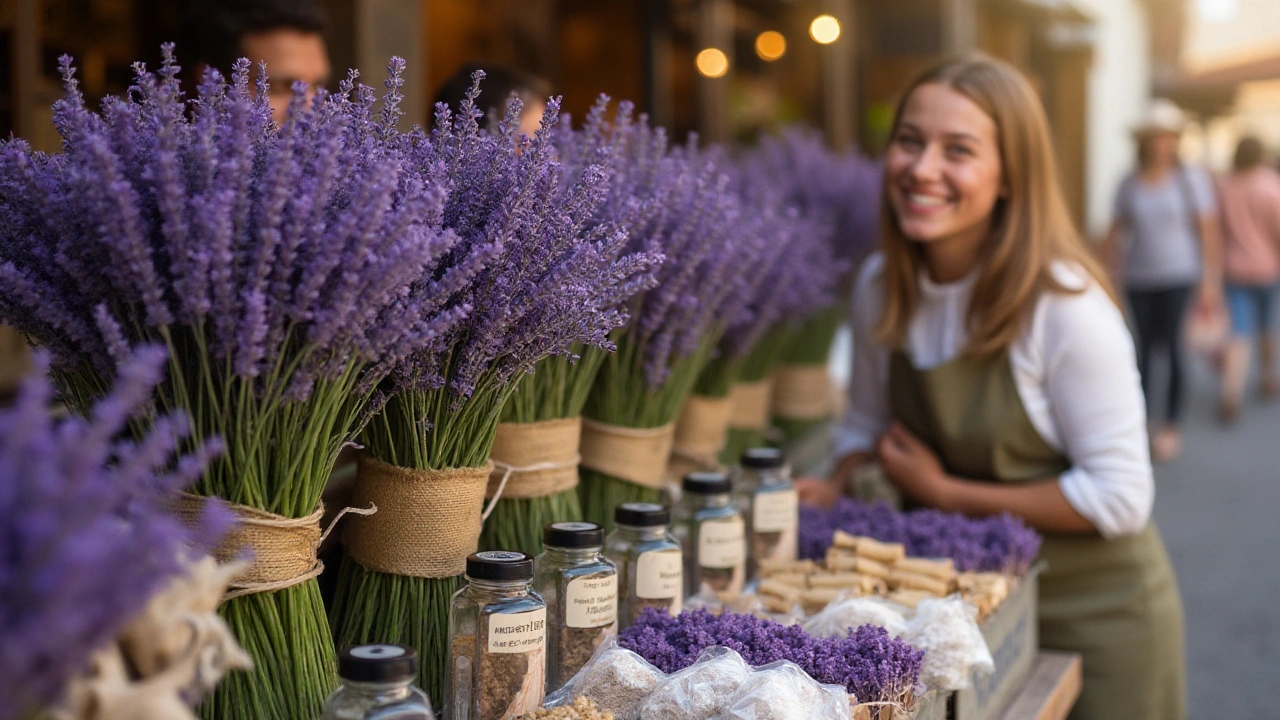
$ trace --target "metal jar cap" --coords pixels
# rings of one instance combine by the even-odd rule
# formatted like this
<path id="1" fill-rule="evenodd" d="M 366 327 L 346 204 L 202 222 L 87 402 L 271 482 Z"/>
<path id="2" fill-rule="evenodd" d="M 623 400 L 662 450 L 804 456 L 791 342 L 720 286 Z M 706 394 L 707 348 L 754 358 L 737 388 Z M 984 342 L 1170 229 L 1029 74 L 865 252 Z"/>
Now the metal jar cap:
<path id="1" fill-rule="evenodd" d="M 558 522 L 545 524 L 543 537 L 545 546 L 549 547 L 575 549 L 598 547 L 602 546 L 604 537 L 602 528 L 594 523 L 580 522 Z"/>
<path id="2" fill-rule="evenodd" d="M 700 471 L 690 473 L 684 476 L 682 486 L 683 492 L 706 495 L 726 494 L 732 492 L 732 480 L 727 473 L 713 471 Z"/>
<path id="3" fill-rule="evenodd" d="M 670 511 L 662 505 L 651 503 L 625 503 L 618 506 L 615 511 L 615 523 L 635 527 L 653 527 L 667 525 L 670 521 Z"/>
<path id="4" fill-rule="evenodd" d="M 781 449 L 769 447 L 757 447 L 747 449 L 740 458 L 741 467 L 753 469 L 775 469 L 783 467 L 786 463 L 786 457 Z"/>
<path id="5" fill-rule="evenodd" d="M 466 576 L 471 579 L 494 581 L 506 581 L 529 580 L 533 575 L 533 558 L 525 553 L 505 551 L 483 551 L 468 556 L 466 562 Z"/>
<path id="6" fill-rule="evenodd" d="M 342 679 L 358 682 L 392 682 L 408 680 L 416 676 L 418 665 L 418 658 L 415 650 L 405 646 L 390 644 L 369 644 L 350 647 L 343 651 L 339 658 L 339 674 Z"/>

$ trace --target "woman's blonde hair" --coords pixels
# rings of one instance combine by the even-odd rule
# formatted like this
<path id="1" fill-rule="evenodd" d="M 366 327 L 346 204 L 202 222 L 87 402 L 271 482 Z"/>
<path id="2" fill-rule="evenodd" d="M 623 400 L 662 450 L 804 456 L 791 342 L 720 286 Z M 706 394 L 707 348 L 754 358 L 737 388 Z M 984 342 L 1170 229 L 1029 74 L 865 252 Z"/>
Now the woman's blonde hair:
<path id="1" fill-rule="evenodd" d="M 1080 268 L 1107 291 L 1113 301 L 1117 298 L 1101 266 L 1074 226 L 1058 181 L 1056 162 L 1044 112 L 1038 96 L 1024 77 L 1009 64 L 981 55 L 973 55 L 945 62 L 917 78 L 904 93 L 895 114 L 892 138 L 896 135 L 907 101 L 919 86 L 941 84 L 969 98 L 995 122 L 1005 196 L 996 201 L 991 232 L 983 249 L 984 262 L 974 287 L 966 317 L 971 335 L 965 353 L 986 356 L 1006 349 L 1016 338 L 1039 297 L 1046 291 L 1069 293 L 1080 292 L 1055 280 L 1050 266 L 1059 260 Z M 886 188 L 882 198 L 880 230 L 883 255 L 886 301 L 877 331 L 878 339 L 892 347 L 902 347 L 918 301 L 918 283 L 924 260 L 923 246 L 903 236 Z"/>

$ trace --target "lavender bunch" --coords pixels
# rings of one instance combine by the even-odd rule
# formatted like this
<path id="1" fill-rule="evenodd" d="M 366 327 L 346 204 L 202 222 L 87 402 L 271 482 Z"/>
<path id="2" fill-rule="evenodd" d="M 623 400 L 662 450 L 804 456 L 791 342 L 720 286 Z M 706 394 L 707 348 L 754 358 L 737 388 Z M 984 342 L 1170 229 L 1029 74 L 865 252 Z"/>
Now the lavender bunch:
<path id="1" fill-rule="evenodd" d="M 121 366 L 116 384 L 87 414 L 58 421 L 48 411 L 56 393 L 46 377 L 48 354 L 37 353 L 35 373 L 22 383 L 14 407 L 0 410 L 0 591 L 0 637 L 0 720 L 12 720 L 59 703 L 69 681 L 87 670 L 92 655 L 115 638 L 169 580 L 182 573 L 182 554 L 210 552 L 230 527 L 231 513 L 210 504 L 193 527 L 184 525 L 167 511 L 178 492 L 199 476 L 219 444 L 210 440 L 201 451 L 183 455 L 177 449 L 190 436 L 190 424 L 182 413 L 152 418 L 150 431 L 137 442 L 118 439 L 130 422 L 148 410 L 150 392 L 163 375 L 164 350 L 154 347 L 141 349 Z"/>
<path id="2" fill-rule="evenodd" d="M 754 176 L 771 179 L 787 204 L 825 228 L 821 238 L 831 255 L 841 261 L 835 281 L 840 291 L 835 302 L 813 310 L 803 321 L 785 355 L 784 362 L 800 365 L 813 365 L 826 363 L 836 331 L 847 314 L 845 303 L 838 298 L 848 297 L 852 280 L 851 272 L 876 245 L 882 174 L 879 164 L 853 152 L 836 153 L 827 148 L 821 134 L 814 129 L 794 127 L 786 130 L 779 136 L 763 136 L 756 150 L 744 160 Z"/>
<path id="3" fill-rule="evenodd" d="M 648 248 L 631 249 L 626 231 L 617 222 L 596 220 L 597 208 L 607 199 L 612 176 L 598 161 L 570 176 L 558 161 L 551 139 L 558 121 L 559 99 L 550 99 L 539 131 L 530 139 L 516 136 L 521 104 L 513 102 L 496 128 L 482 128 L 476 101 L 484 73 L 477 72 L 470 92 L 458 108 L 437 105 L 433 132 L 416 131 L 400 138 L 414 175 L 445 182 L 449 188 L 441 213 L 442 224 L 459 239 L 447 258 L 453 268 L 475 265 L 474 273 L 458 291 L 458 308 L 466 308 L 466 317 L 396 366 L 384 385 L 387 403 L 361 435 L 371 457 L 395 466 L 424 470 L 483 467 L 487 462 L 503 408 L 519 380 L 549 357 L 577 360 L 577 348 L 615 349 L 609 334 L 629 321 L 626 300 L 649 285 L 662 255 Z M 416 647 L 424 658 L 418 679 L 433 697 L 441 697 L 450 595 L 460 587 L 460 579 L 411 577 L 373 571 L 348 558 L 344 562 L 333 612 L 340 644 L 399 641 Z M 426 285 L 451 283 L 449 275 L 439 279 L 427 274 Z"/>
<path id="4" fill-rule="evenodd" d="M 750 319 L 742 328 L 728 330 L 722 349 L 724 358 L 739 358 L 736 364 L 730 363 L 719 378 L 707 378 L 709 374 L 723 371 L 720 367 L 709 368 L 700 382 L 703 386 L 718 383 L 723 387 L 726 381 L 722 375 L 732 376 L 732 382 L 759 383 L 769 378 L 788 350 L 811 317 L 837 304 L 839 282 L 848 267 L 848 260 L 836 256 L 829 240 L 834 223 L 829 214 L 807 212 L 774 181 L 750 154 L 735 166 L 735 189 L 743 198 L 743 206 L 762 216 L 762 225 L 767 245 L 780 248 L 772 263 L 761 267 L 766 277 L 746 306 Z M 743 450 L 764 441 L 763 430 L 731 428 L 722 457 L 725 463 L 735 463 Z"/>
<path id="5" fill-rule="evenodd" d="M 1025 575 L 1036 558 L 1041 544 L 1041 536 L 1019 519 L 1007 513 L 980 518 L 928 509 L 899 512 L 881 500 L 873 504 L 842 497 L 830 511 L 808 506 L 801 506 L 800 535 L 800 554 L 802 558 L 819 559 L 825 556 L 836 530 L 904 545 L 909 556 L 920 557 L 951 558 L 960 571 L 1000 572 L 1016 576 Z"/>
<path id="6" fill-rule="evenodd" d="M 707 647 L 724 646 L 737 651 L 748 664 L 757 667 L 785 659 L 795 663 L 818 682 L 842 685 L 861 703 L 875 702 L 908 703 L 916 688 L 924 652 L 890 635 L 883 628 L 867 625 L 852 631 L 845 637 L 813 638 L 797 625 L 788 626 L 749 615 L 727 613 L 717 616 L 704 609 L 682 613 L 675 617 L 653 608 L 646 608 L 637 622 L 619 634 L 619 645 L 640 655 L 666 673 L 672 673 L 691 665 Z"/>
<path id="7" fill-rule="evenodd" d="M 746 283 L 754 253 L 744 241 L 742 206 L 715 160 L 699 151 L 694 141 L 684 147 L 671 147 L 664 130 L 650 126 L 644 116 L 635 117 L 631 103 L 623 102 L 609 119 L 606 97 L 597 104 L 578 133 L 563 129 L 556 140 L 561 156 L 575 175 L 600 152 L 612 152 L 616 159 L 609 194 L 596 213 L 597 222 L 616 222 L 628 229 L 630 250 L 662 253 L 667 258 L 657 274 L 655 287 L 632 298 L 630 323 L 613 335 L 618 351 L 606 358 L 584 407 L 584 417 L 604 424 L 634 428 L 659 428 L 672 423 L 725 328 L 724 318 L 737 310 L 730 306 Z M 614 509 L 620 502 L 658 500 L 658 492 L 585 467 L 582 474 L 584 510 L 588 520 L 612 529 Z"/>
<path id="8" fill-rule="evenodd" d="M 157 73 L 137 65 L 137 80 L 127 97 L 106 99 L 100 114 L 85 109 L 68 57 L 61 62 L 68 94 L 55 105 L 55 122 L 63 137 L 63 153 L 45 157 L 15 139 L 0 145 L 0 320 L 14 324 L 51 352 L 63 393 L 84 408 L 114 376 L 113 362 L 128 345 L 151 341 L 168 346 L 170 367 L 154 398 L 162 411 L 186 410 L 192 418 L 194 446 L 211 434 L 224 438 L 226 450 L 192 490 L 294 519 L 314 512 L 337 454 L 365 421 L 377 382 L 421 348 L 434 347 L 467 316 L 460 293 L 486 258 L 441 227 L 446 186 L 412 170 L 414 157 L 390 124 L 394 114 L 374 114 L 374 93 L 349 78 L 334 95 L 321 91 L 311 103 L 296 85 L 288 119 L 281 127 L 271 122 L 265 71 L 251 92 L 248 61 L 236 63 L 230 86 L 215 72 L 206 72 L 194 100 L 183 99 L 170 45 Z M 316 715 L 336 680 L 336 660 L 317 585 L 312 579 L 285 589 L 235 598 L 220 610 L 260 670 L 230 678 L 202 709 L 208 717 L 287 718 Z M 396 107 L 402 63 L 393 60 L 385 107 Z"/>
<path id="9" fill-rule="evenodd" d="M 793 334 L 783 349 L 779 362 L 794 366 L 825 366 L 837 331 L 848 315 L 847 299 L 852 282 L 852 271 L 874 246 L 877 238 L 881 174 L 880 165 L 853 152 L 837 153 L 827 148 L 821 134 L 814 129 L 791 127 L 778 136 L 763 136 L 758 146 L 742 161 L 753 178 L 767 178 L 775 192 L 782 194 L 783 202 L 820 229 L 818 237 L 810 236 L 823 247 L 810 266 L 810 281 L 833 282 L 837 291 L 828 303 L 808 306 L 797 319 Z M 799 439 L 825 423 L 825 419 L 774 418 L 774 424 L 788 440 Z M 832 257 L 840 262 L 836 265 L 827 264 Z"/>

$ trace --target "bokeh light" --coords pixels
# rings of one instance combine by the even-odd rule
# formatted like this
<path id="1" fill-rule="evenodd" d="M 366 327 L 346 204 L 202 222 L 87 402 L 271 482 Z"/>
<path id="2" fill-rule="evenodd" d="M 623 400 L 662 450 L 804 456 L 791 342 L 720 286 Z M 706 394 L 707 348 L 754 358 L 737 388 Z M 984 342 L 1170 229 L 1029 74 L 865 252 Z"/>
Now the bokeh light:
<path id="1" fill-rule="evenodd" d="M 703 75 L 710 78 L 718 78 L 724 76 L 729 68 L 729 62 L 725 53 L 717 48 L 705 48 L 698 53 L 695 60 L 698 71 Z"/>
<path id="2" fill-rule="evenodd" d="M 816 17 L 810 24 L 809 31 L 811 38 L 819 44 L 830 44 L 836 41 L 840 37 L 841 29 L 839 22 L 834 16 L 828 14 L 824 14 Z"/>
<path id="3" fill-rule="evenodd" d="M 785 54 L 787 46 L 785 37 L 779 32 L 770 30 L 761 33 L 756 37 L 755 46 L 756 54 L 764 61 L 776 61 Z"/>

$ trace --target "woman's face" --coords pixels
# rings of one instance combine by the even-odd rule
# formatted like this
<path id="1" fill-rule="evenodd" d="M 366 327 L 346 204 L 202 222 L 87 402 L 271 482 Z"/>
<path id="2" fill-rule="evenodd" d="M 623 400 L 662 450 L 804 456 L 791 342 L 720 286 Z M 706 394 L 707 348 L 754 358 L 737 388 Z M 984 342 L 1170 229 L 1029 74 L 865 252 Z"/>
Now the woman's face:
<path id="1" fill-rule="evenodd" d="M 1145 151 L 1148 166 L 1156 166 L 1165 167 L 1174 165 L 1177 161 L 1180 142 L 1180 135 L 1172 132 L 1160 132 L 1149 135 L 1142 140 L 1146 145 Z"/>
<path id="2" fill-rule="evenodd" d="M 992 212 L 1003 186 L 1001 159 L 994 121 L 977 105 L 962 94 L 944 85 L 926 84 L 915 89 L 907 101 L 895 133 L 890 141 L 885 160 L 886 189 L 900 229 L 907 239 L 923 243 L 934 243 L 963 238 L 979 243 L 989 231 Z"/>

